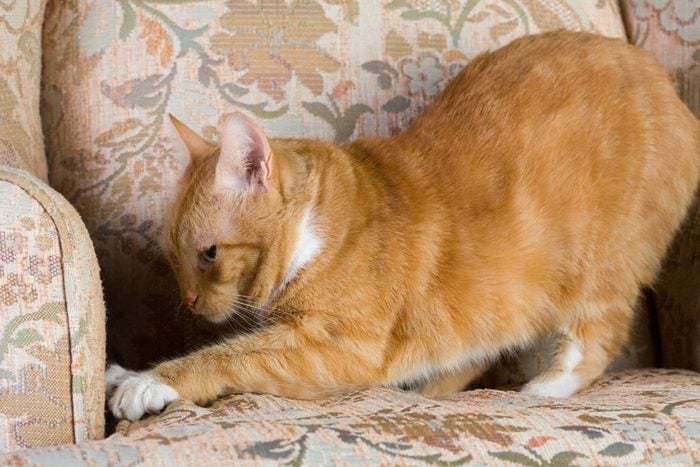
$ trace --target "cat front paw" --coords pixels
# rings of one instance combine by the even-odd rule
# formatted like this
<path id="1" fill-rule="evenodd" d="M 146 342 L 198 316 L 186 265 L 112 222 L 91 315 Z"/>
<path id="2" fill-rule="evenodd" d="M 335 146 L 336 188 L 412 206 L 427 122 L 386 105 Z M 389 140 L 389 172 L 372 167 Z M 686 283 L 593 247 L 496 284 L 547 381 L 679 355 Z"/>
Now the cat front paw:
<path id="1" fill-rule="evenodd" d="M 109 407 L 115 417 L 120 419 L 125 418 L 132 421 L 138 420 L 146 414 L 158 414 L 171 402 L 178 399 L 178 393 L 174 388 L 158 381 L 151 372 L 140 372 L 128 371 L 117 365 L 112 365 L 107 371 L 105 376 L 106 382 L 105 389 L 109 399 Z"/>
<path id="2" fill-rule="evenodd" d="M 111 364 L 107 369 L 105 373 L 105 394 L 108 400 L 116 388 L 128 377 L 137 375 L 136 372 L 127 370 L 117 364 Z"/>

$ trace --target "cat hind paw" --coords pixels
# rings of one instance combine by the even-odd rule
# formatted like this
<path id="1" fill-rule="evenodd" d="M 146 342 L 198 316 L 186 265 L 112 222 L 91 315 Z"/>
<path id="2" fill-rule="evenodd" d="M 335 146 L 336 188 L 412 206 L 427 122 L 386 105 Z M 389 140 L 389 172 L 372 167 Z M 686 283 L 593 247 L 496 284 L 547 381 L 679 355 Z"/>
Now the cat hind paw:
<path id="1" fill-rule="evenodd" d="M 524 386 L 520 391 L 523 394 L 532 396 L 554 398 L 567 398 L 572 396 L 578 392 L 581 387 L 581 382 L 578 377 L 570 373 L 566 373 L 547 379 L 543 378 L 537 378 Z"/>

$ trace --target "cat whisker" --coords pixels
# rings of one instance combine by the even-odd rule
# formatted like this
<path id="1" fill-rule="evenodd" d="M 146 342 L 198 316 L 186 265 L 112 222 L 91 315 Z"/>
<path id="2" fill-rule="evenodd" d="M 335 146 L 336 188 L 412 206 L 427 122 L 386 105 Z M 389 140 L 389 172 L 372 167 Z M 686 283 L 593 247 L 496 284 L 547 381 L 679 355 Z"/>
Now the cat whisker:
<path id="1" fill-rule="evenodd" d="M 297 316 L 294 314 L 287 311 L 272 307 L 268 305 L 260 305 L 251 301 L 246 301 L 245 299 L 235 298 L 233 302 L 239 305 L 244 306 L 252 310 L 263 313 L 267 316 L 286 317 L 292 317 Z"/>
<path id="2" fill-rule="evenodd" d="M 253 313 L 257 325 L 264 324 L 269 324 L 280 318 L 295 318 L 296 314 L 283 310 L 264 305 L 261 305 L 249 298 L 237 296 L 232 299 L 232 302 L 234 306 Z"/>
<path id="3" fill-rule="evenodd" d="M 247 329 L 251 330 L 256 329 L 261 327 L 261 321 L 257 318 L 258 314 L 249 309 L 239 306 L 230 311 L 226 318 L 226 322 L 230 328 L 237 331 L 241 331 L 241 324 Z"/>

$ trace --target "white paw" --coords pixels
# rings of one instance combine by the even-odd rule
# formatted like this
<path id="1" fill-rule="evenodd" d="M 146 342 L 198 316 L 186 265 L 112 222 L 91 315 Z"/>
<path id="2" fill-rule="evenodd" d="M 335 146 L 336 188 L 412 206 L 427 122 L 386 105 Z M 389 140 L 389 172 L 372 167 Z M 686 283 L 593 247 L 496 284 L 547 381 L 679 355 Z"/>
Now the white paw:
<path id="1" fill-rule="evenodd" d="M 544 380 L 534 380 L 525 385 L 520 392 L 527 395 L 556 398 L 564 398 L 572 396 L 579 390 L 581 385 L 580 380 L 576 375 L 568 372 L 564 372 L 552 378 Z"/>
<path id="2" fill-rule="evenodd" d="M 113 364 L 106 373 L 106 390 L 108 395 L 114 391 L 109 401 L 109 406 L 114 416 L 120 419 L 125 418 L 132 421 L 139 420 L 145 413 L 152 414 L 160 413 L 166 405 L 179 398 L 177 391 L 173 388 L 156 380 L 150 372 L 143 372 L 139 373 L 125 370 Z"/>
<path id="3" fill-rule="evenodd" d="M 108 367 L 105 373 L 105 394 L 108 399 L 112 394 L 116 388 L 122 382 L 129 376 L 136 375 L 137 373 L 133 371 L 129 371 L 117 364 L 113 364 Z"/>

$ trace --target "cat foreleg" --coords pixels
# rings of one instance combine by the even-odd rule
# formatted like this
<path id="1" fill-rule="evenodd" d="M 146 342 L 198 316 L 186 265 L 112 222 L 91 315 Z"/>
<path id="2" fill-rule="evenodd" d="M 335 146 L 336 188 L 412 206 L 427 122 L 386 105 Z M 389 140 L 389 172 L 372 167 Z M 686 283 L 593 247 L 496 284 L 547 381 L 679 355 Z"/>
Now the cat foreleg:
<path id="1" fill-rule="evenodd" d="M 281 326 L 226 341 L 220 344 L 202 349 L 184 357 L 165 362 L 146 372 L 126 372 L 116 381 L 111 381 L 111 389 L 115 387 L 108 406 L 116 416 L 135 420 L 147 413 L 155 413 L 177 398 L 203 405 L 226 393 L 237 392 L 265 393 L 300 399 L 323 397 L 380 384 L 380 371 L 381 361 L 371 362 L 367 355 L 381 355 L 368 342 L 366 347 L 345 345 L 337 340 L 311 340 L 297 331 Z"/>

